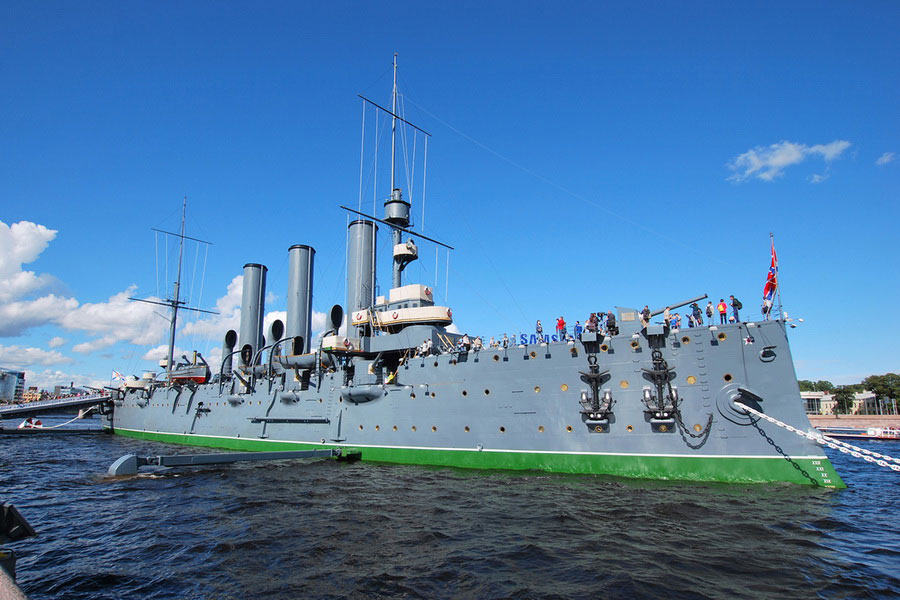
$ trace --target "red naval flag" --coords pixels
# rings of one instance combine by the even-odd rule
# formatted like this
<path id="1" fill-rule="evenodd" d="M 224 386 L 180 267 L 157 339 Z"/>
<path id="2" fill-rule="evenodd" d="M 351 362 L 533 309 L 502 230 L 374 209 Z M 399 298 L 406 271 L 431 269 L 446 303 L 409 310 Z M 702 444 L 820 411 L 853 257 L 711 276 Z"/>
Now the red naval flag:
<path id="1" fill-rule="evenodd" d="M 774 240 L 772 240 L 771 251 L 771 262 L 764 288 L 764 295 L 763 299 L 766 306 L 770 306 L 772 305 L 777 287 L 778 263 L 775 249 L 774 248 Z"/>

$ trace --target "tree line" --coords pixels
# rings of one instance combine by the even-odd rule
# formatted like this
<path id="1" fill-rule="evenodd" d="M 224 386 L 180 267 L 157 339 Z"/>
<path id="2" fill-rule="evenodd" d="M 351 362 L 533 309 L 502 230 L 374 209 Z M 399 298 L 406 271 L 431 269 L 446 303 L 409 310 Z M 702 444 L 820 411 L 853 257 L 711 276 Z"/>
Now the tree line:
<path id="1" fill-rule="evenodd" d="M 837 386 L 826 380 L 815 381 L 805 380 L 798 380 L 800 391 L 814 391 L 825 392 L 834 395 L 835 403 L 834 412 L 841 414 L 848 414 L 852 409 L 854 394 L 858 392 L 869 391 L 873 393 L 880 413 L 885 412 L 892 414 L 898 414 L 898 400 L 900 400 L 900 375 L 893 373 L 889 373 L 882 375 L 874 375 L 867 377 L 857 384 Z"/>

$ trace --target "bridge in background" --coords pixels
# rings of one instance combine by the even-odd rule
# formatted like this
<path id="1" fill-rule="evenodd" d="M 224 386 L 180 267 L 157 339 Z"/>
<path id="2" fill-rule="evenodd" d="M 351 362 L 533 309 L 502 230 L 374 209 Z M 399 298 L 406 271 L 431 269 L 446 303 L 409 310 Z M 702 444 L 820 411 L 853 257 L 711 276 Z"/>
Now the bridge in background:
<path id="1" fill-rule="evenodd" d="M 43 414 L 63 412 L 83 409 L 110 401 L 112 397 L 107 393 L 95 393 L 91 394 L 49 400 L 16 404 L 0 405 L 0 419 L 9 417 L 32 416 Z"/>

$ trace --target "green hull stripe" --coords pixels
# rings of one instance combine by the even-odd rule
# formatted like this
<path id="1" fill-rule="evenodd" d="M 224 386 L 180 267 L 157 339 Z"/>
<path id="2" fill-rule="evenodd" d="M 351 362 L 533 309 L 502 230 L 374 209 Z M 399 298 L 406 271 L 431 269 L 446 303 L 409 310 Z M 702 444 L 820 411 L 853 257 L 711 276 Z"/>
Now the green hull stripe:
<path id="1" fill-rule="evenodd" d="M 827 458 L 796 458 L 788 460 L 778 458 L 653 456 L 641 455 L 536 453 L 406 448 L 366 447 L 360 449 L 362 459 L 368 461 L 484 469 L 534 470 L 581 474 L 603 474 L 635 478 L 745 483 L 784 482 L 838 488 L 846 487 Z M 258 439 L 204 436 L 117 429 L 115 433 L 125 436 L 161 442 L 245 451 L 275 451 L 343 447 L 343 444 L 314 444 L 302 442 L 272 441 Z"/>

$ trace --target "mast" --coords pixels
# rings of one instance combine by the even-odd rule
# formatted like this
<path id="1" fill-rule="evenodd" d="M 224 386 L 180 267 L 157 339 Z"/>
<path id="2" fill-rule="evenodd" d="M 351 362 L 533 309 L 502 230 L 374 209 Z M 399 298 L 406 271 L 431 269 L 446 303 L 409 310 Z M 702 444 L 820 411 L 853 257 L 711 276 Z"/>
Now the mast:
<path id="1" fill-rule="evenodd" d="M 396 139 L 397 104 L 397 58 L 398 54 L 394 52 L 393 63 L 393 76 L 392 99 L 392 116 L 391 159 L 390 188 L 392 195 L 395 188 L 395 173 Z"/>
<path id="2" fill-rule="evenodd" d="M 401 190 L 395 187 L 396 132 L 397 112 L 397 54 L 395 52 L 393 62 L 392 112 L 391 163 L 391 184 L 389 202 L 397 202 L 397 207 L 401 208 L 402 197 Z M 402 283 L 401 276 L 403 266 L 395 257 L 392 266 L 392 288 L 400 288 Z M 402 227 L 409 227 L 409 203 L 405 207 L 405 214 L 388 215 L 389 217 L 394 216 L 391 220 Z M 398 228 L 394 227 L 391 232 L 392 238 L 392 249 L 402 243 L 402 233 Z"/>
<path id="3" fill-rule="evenodd" d="M 177 278 L 174 287 L 173 299 L 171 303 L 172 311 L 167 359 L 167 380 L 171 382 L 171 374 L 174 355 L 174 349 L 177 314 L 178 309 L 181 278 L 183 252 L 185 228 L 186 204 L 186 195 L 183 200 L 181 227 L 179 239 L 179 252 Z"/>

